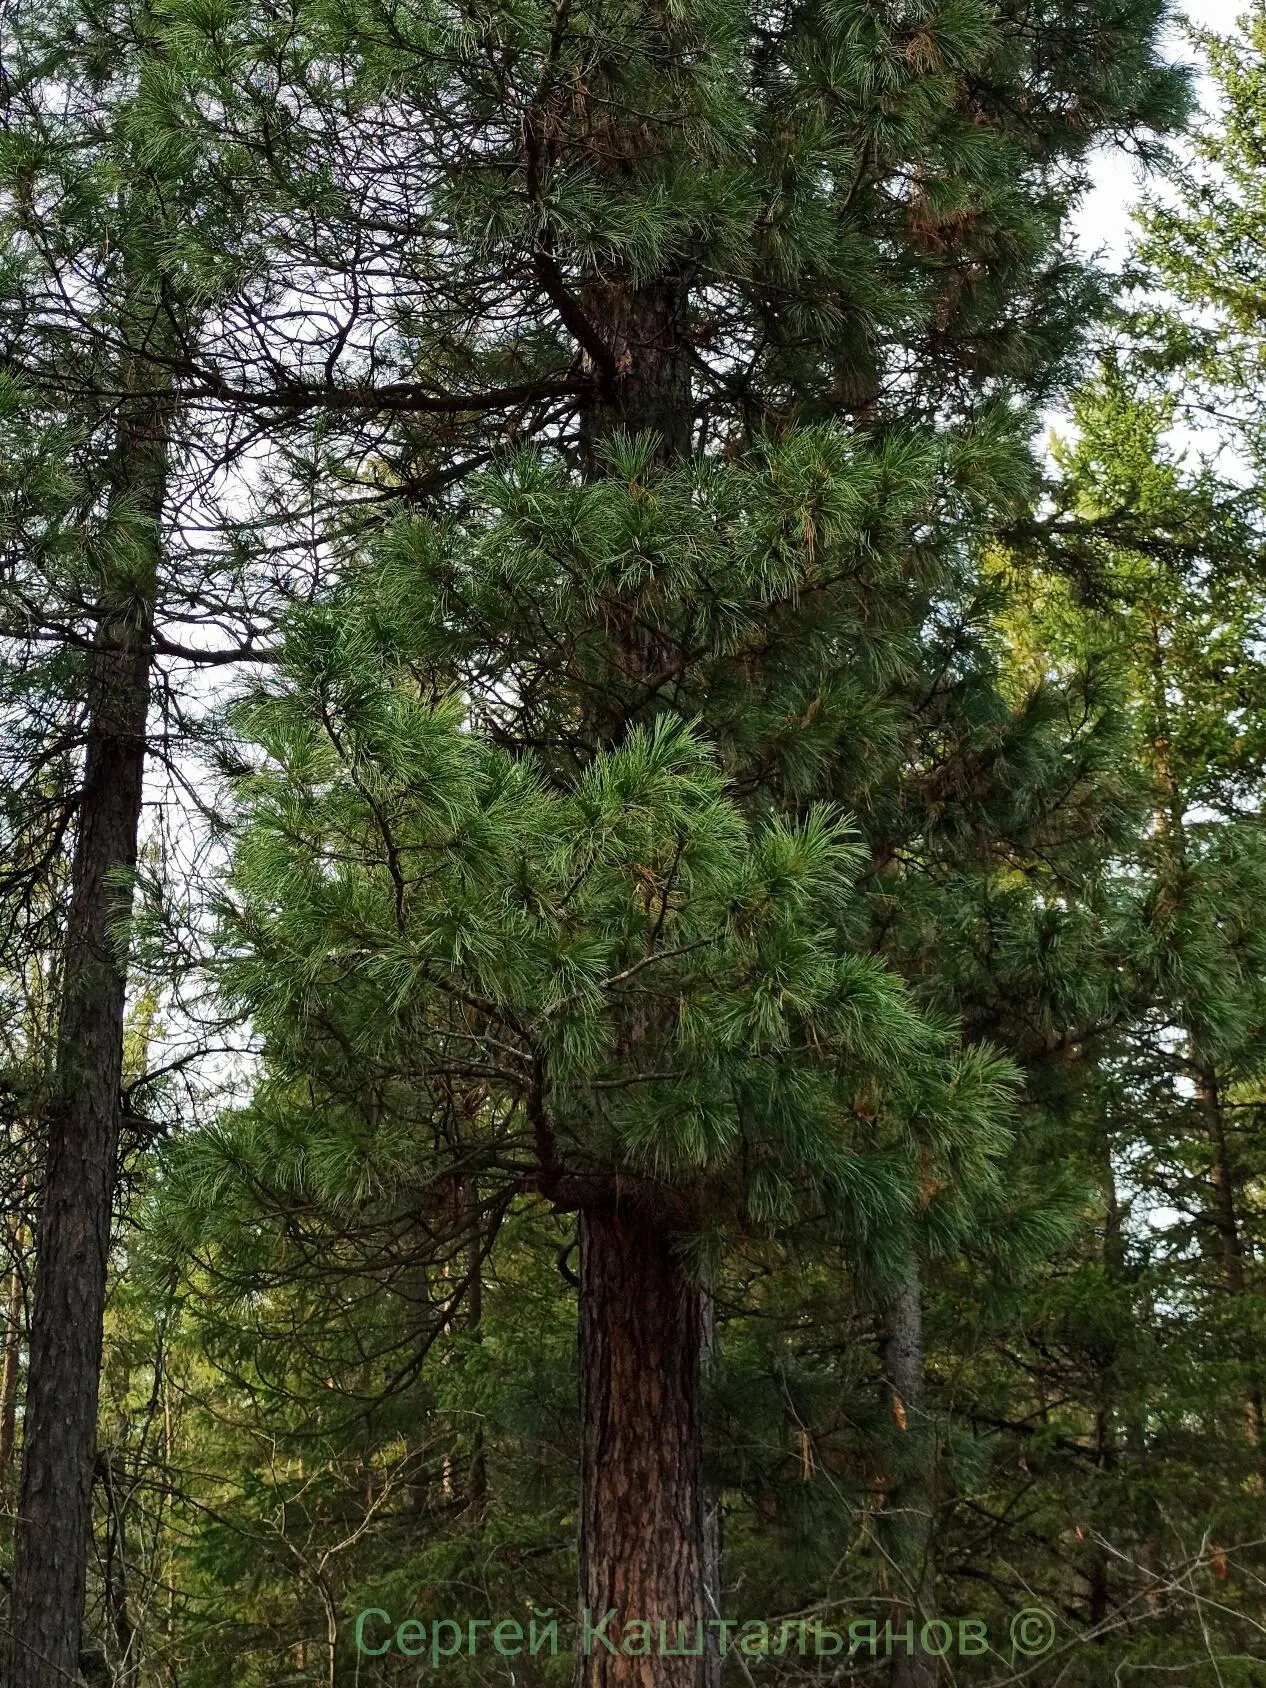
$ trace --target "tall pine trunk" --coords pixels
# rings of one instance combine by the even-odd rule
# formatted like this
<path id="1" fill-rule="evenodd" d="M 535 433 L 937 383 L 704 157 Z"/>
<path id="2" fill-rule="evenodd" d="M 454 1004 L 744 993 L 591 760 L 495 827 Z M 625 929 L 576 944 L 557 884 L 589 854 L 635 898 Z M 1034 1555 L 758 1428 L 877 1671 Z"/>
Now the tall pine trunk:
<path id="1" fill-rule="evenodd" d="M 931 1615 L 929 1562 L 933 1519 L 932 1440 L 926 1419 L 922 1295 L 917 1261 L 911 1252 L 904 1260 L 900 1277 L 881 1314 L 881 1355 L 895 1423 L 908 1444 L 900 1450 L 896 1480 L 888 1491 L 887 1506 L 893 1526 L 890 1537 L 894 1579 L 902 1605 L 901 1622 L 894 1617 L 894 1631 L 912 1621 L 915 1646 L 894 1648 L 889 1680 L 891 1688 L 932 1688 L 937 1676 L 936 1658 L 918 1648 L 918 1635 Z"/>
<path id="2" fill-rule="evenodd" d="M 603 1196 L 582 1208 L 579 1227 L 579 1342 L 582 1424 L 580 1562 L 580 1602 L 596 1622 L 614 1608 L 611 1629 L 637 1619 L 652 1626 L 647 1654 L 612 1652 L 598 1639 L 586 1649 L 582 1622 L 576 1680 L 580 1688 L 709 1688 L 718 1674 L 698 1652 L 664 1657 L 662 1647 L 695 1648 L 711 1617 L 708 1595 L 720 1602 L 718 1518 L 710 1517 L 703 1479 L 703 1380 L 705 1351 L 713 1341 L 707 1290 L 686 1274 L 672 1247 L 672 1224 L 653 1198 L 622 1208 L 614 1179 Z M 681 280 L 667 277 L 639 284 L 614 279 L 583 288 L 581 304 L 606 353 L 595 396 L 582 413 L 582 466 L 588 477 L 603 473 L 601 445 L 617 428 L 657 434 L 661 462 L 672 463 L 690 450 L 691 389 L 687 348 L 688 296 Z M 608 695 L 595 726 L 602 737 L 619 742 L 636 710 L 652 709 L 674 657 L 621 601 L 606 608 L 613 657 Z"/>
<path id="3" fill-rule="evenodd" d="M 23 1461 L 10 1612 L 11 1652 L 9 1688 L 65 1688 L 76 1680 L 83 1620 L 107 1268 L 118 1155 L 127 965 L 119 930 L 130 914 L 145 761 L 152 629 L 168 446 L 168 409 L 164 403 L 140 398 L 126 402 L 117 437 L 108 520 L 130 529 L 131 565 L 100 594 L 90 683 L 88 728 L 66 937 L 54 1088 L 48 1112 L 42 1198 L 36 1228 L 36 1267 L 24 1420 Z"/>
<path id="4" fill-rule="evenodd" d="M 705 1511 L 702 1475 L 702 1348 L 705 1329 L 705 1291 L 686 1275 L 666 1231 L 643 1213 L 592 1208 L 582 1211 L 579 1229 L 579 1334 L 582 1392 L 580 1573 L 582 1607 L 589 1609 L 595 1627 L 612 1608 L 616 1613 L 607 1633 L 619 1649 L 619 1626 L 641 1619 L 652 1626 L 645 1656 L 611 1650 L 599 1639 L 577 1660 L 579 1688 L 704 1688 L 705 1664 L 703 1656 L 661 1656 L 661 1623 L 665 1647 L 694 1648 L 705 1634 Z"/>

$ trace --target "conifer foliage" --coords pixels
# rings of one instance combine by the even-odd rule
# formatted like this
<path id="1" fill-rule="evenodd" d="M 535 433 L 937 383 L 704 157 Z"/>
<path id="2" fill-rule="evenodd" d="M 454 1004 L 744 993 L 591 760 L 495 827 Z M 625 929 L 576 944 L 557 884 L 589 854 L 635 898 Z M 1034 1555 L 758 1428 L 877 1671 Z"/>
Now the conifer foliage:
<path id="1" fill-rule="evenodd" d="M 819 0 L 760 8 L 732 1 L 157 0 L 146 8 L 18 5 L 0 68 L 6 480 L 5 677 L 28 773 L 6 812 L 10 929 L 46 946 L 62 851 L 73 836 L 58 1072 L 47 1102 L 20 1503 L 10 1610 L 12 1688 L 50 1688 L 96 1660 L 121 1684 L 397 1680 L 404 1662 L 355 1654 L 356 1606 L 496 1619 L 532 1600 L 692 1636 L 745 1587 L 780 1610 L 927 1624 L 1031 1588 L 1097 1644 L 1136 1593 L 1107 1562 L 1113 1538 L 1157 1567 L 1158 1515 L 1135 1497 L 1060 1555 L 1083 1464 L 1161 1482 L 1155 1416 L 1186 1434 L 1182 1389 L 1151 1398 L 1127 1325 L 1223 1333 L 1227 1481 L 1263 1481 L 1249 1117 L 1260 1039 L 1255 746 L 1227 721 L 1257 697 L 1254 514 L 1210 476 L 1183 479 L 1110 379 L 1082 401 L 1083 442 L 1045 497 L 1035 420 L 1077 374 L 1111 289 L 1070 247 L 1066 222 L 1103 141 L 1153 156 L 1187 109 L 1185 75 L 1162 62 L 1155 0 Z M 127 1198 L 127 1284 L 113 1325 L 101 1305 L 123 1099 L 125 952 L 152 686 L 190 749 L 193 685 L 176 701 L 168 661 L 219 673 L 215 985 L 225 1012 L 257 1042 L 247 1093 L 177 1128 Z M 601 1647 L 522 1661 L 522 1680 L 605 1688 L 708 1688 L 776 1661 Z M 82 1296 L 75 1453 L 60 1466 L 49 1392 L 61 1283 Z M 1141 1267 L 1121 1185 L 1158 1179 L 1195 1228 Z M 72 729 L 75 645 L 128 669 L 124 723 L 92 692 L 84 755 Z M 1025 1537 L 1010 1479 L 1030 1435 L 1046 1513 Z M 1131 345 L 1172 376 L 1191 346 L 1140 320 Z M 894 1688 L 934 1683 L 939 1666 L 908 1651 L 890 1664 Z M 121 537 L 98 567 L 74 548 L 95 521 Z M 96 1470 L 104 1558 L 79 1556 Z M 92 1009 L 78 982 L 85 944 L 110 977 Z M 110 850 L 94 852 L 94 792 L 117 808 Z M 103 1327 L 108 1358 L 99 1458 L 90 1444 Z M 90 1145 L 92 1192 L 58 1170 Z M 94 1235 L 97 1277 L 58 1239 Z M 96 1109 L 71 1131 L 67 1084 Z M 128 769 L 103 775 L 103 733 Z"/>

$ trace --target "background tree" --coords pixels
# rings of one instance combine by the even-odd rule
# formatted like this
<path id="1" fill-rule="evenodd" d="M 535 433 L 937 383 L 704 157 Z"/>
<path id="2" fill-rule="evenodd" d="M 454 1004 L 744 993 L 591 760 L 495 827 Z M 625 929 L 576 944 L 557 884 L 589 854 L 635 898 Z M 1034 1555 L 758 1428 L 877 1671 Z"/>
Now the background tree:
<path id="1" fill-rule="evenodd" d="M 129 949 L 155 663 L 164 613 L 180 622 L 189 578 L 174 586 L 166 547 L 172 467 L 185 456 L 176 426 L 178 399 L 160 360 L 175 319 L 187 334 L 200 290 L 172 250 L 171 231 L 194 202 L 190 185 L 146 124 L 144 88 L 163 75 L 150 12 L 94 16 L 84 38 L 73 8 L 17 12 L 5 44 L 0 172 L 4 237 L 0 341 L 6 374 L 3 623 L 6 701 L 18 716 L 7 801 L 6 927 L 47 941 L 51 920 L 35 921 L 34 910 L 55 908 L 64 921 L 43 959 L 56 980 L 55 1036 L 46 1082 L 32 1096 L 30 1197 L 36 1205 L 34 1290 L 23 1414 L 22 1464 L 8 1630 L 12 1684 L 66 1682 L 78 1666 L 94 1473 L 103 1321 L 120 1154 L 153 1126 L 140 1111 L 136 1084 L 125 1087 L 125 1026 Z M 202 602 L 193 616 L 215 622 L 215 605 Z"/>

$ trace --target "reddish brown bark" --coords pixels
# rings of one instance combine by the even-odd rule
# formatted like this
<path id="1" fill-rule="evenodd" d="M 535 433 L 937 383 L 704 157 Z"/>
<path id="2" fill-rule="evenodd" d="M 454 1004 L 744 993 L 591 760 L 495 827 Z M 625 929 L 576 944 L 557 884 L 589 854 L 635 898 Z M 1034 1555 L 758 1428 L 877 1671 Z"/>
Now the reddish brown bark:
<path id="1" fill-rule="evenodd" d="M 667 1645 L 692 1647 L 707 1631 L 704 1593 L 705 1531 L 702 1455 L 701 1349 L 704 1333 L 704 1292 L 684 1271 L 665 1229 L 643 1215 L 591 1208 L 580 1219 L 580 1345 L 582 1392 L 580 1595 L 596 1627 L 612 1608 L 617 1614 L 605 1631 L 615 1649 L 597 1640 L 577 1659 L 579 1688 L 704 1688 L 704 1656 L 662 1656 L 660 1625 Z M 645 1656 L 625 1655 L 619 1628 L 634 1619 L 650 1623 L 650 1644 Z"/>
<path id="2" fill-rule="evenodd" d="M 684 1271 L 673 1249 L 671 1226 L 652 1200 L 623 1209 L 609 1186 L 581 1205 L 579 1236 L 581 1415 L 580 1631 L 576 1681 L 580 1688 L 707 1688 L 718 1679 L 705 1649 L 668 1657 L 663 1647 L 695 1648 L 709 1637 L 710 1600 L 720 1602 L 719 1513 L 703 1489 L 703 1351 L 712 1341 L 707 1292 Z M 578 290 L 596 383 L 581 417 L 582 470 L 590 477 L 603 473 L 603 446 L 616 431 L 655 433 L 661 461 L 668 465 L 690 451 L 692 407 L 688 349 L 688 292 L 682 279 L 667 276 L 638 284 L 614 278 Z M 594 712 L 598 737 L 616 742 L 672 675 L 678 655 L 628 600 L 613 598 L 601 606 L 611 643 L 608 685 Z M 620 1627 L 636 1619 L 650 1625 L 648 1652 L 624 1652 L 643 1638 L 622 1636 Z M 584 1610 L 596 1626 L 614 1609 L 607 1637 L 585 1643 Z"/>

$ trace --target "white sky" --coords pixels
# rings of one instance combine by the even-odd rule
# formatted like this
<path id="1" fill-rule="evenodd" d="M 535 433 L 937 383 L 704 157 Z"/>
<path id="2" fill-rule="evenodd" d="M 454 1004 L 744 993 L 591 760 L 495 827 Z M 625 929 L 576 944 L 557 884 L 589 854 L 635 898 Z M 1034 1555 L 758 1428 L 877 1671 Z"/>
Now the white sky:
<path id="1" fill-rule="evenodd" d="M 1091 250 L 1102 250 L 1113 261 L 1119 261 L 1124 255 L 1130 232 L 1130 210 L 1140 197 L 1140 179 L 1131 160 L 1118 154 L 1101 157 L 1096 170 L 1097 186 L 1085 203 L 1076 221 L 1082 242 Z M 1173 8 L 1198 26 L 1226 34 L 1234 32 L 1238 18 L 1248 10 L 1248 0 L 1186 0 Z M 1174 57 L 1190 62 L 1193 55 L 1189 45 L 1175 34 L 1172 50 Z"/>

